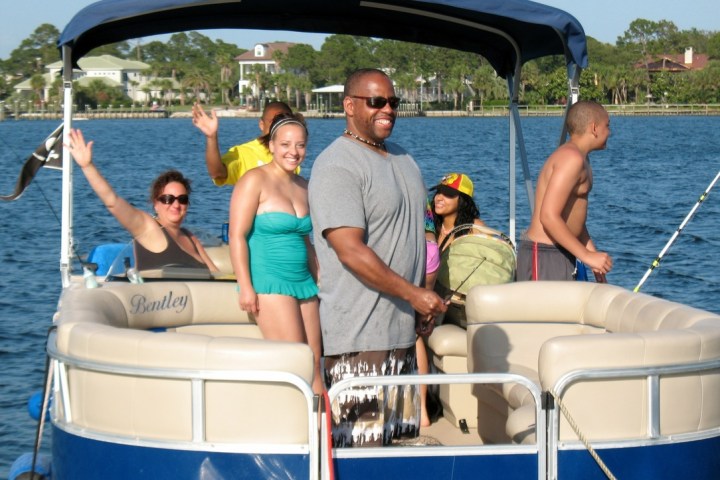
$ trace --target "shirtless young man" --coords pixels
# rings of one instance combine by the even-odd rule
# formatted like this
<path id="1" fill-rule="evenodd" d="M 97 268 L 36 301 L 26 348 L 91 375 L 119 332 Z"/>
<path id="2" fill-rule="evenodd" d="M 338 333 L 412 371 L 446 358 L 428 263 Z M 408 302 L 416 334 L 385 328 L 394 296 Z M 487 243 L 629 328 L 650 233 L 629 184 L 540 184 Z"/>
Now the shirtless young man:
<path id="1" fill-rule="evenodd" d="M 549 156 L 539 175 L 535 199 L 535 207 L 529 228 L 521 238 L 518 251 L 518 280 L 574 280 L 576 258 L 591 268 L 598 282 L 606 282 L 605 275 L 612 269 L 612 259 L 607 253 L 597 251 L 586 228 L 588 201 L 593 182 L 592 171 L 588 155 L 592 151 L 604 149 L 610 133 L 608 114 L 600 104 L 589 101 L 580 101 L 570 108 L 567 118 L 567 126 L 570 138 Z"/>

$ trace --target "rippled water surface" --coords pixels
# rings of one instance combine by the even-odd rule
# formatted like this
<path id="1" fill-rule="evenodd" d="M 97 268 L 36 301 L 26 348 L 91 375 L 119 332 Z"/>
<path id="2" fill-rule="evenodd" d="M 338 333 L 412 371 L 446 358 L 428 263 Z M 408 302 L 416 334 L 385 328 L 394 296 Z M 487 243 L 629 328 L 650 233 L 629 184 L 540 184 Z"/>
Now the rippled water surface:
<path id="1" fill-rule="evenodd" d="M 591 155 L 596 183 L 590 201 L 589 230 L 600 249 L 610 252 L 616 262 L 609 281 L 632 290 L 720 168 L 720 117 L 612 117 L 609 149 Z M 45 336 L 59 295 L 59 172 L 43 170 L 18 202 L 0 202 L 0 447 L 0 478 L 7 478 L 9 466 L 20 453 L 32 451 L 36 426 L 25 411 L 28 396 L 42 387 Z M 97 120 L 76 123 L 94 141 L 96 162 L 119 193 L 138 206 L 147 207 L 148 184 L 158 172 L 176 167 L 195 180 L 192 209 L 186 224 L 193 230 L 217 236 L 226 217 L 231 188 L 215 188 L 205 174 L 203 139 L 187 119 L 167 120 Z M 475 181 L 475 197 L 485 222 L 498 229 L 508 231 L 507 119 L 467 118 L 399 119 L 392 138 L 414 154 L 428 185 L 434 185 L 445 172 L 464 171 Z M 720 313 L 720 186 L 710 195 L 641 291 Z M 129 240 L 90 190 L 80 171 L 75 171 L 75 238 L 79 254 L 85 254 L 97 243 Z M 0 194 L 11 192 L 24 159 L 56 127 L 56 122 L 0 121 L 0 166 L 4 174 L 0 184 Z M 561 120 L 557 118 L 524 118 L 524 131 L 533 177 L 558 141 Z M 345 120 L 309 120 L 310 141 L 304 176 L 312 175 L 312 161 L 329 142 L 342 132 Z M 256 120 L 221 119 L 220 138 L 223 149 L 257 135 Z M 518 228 L 526 227 L 529 217 L 528 201 L 523 195 L 522 171 L 518 166 Z M 42 449 L 47 451 L 50 438 L 46 437 Z"/>

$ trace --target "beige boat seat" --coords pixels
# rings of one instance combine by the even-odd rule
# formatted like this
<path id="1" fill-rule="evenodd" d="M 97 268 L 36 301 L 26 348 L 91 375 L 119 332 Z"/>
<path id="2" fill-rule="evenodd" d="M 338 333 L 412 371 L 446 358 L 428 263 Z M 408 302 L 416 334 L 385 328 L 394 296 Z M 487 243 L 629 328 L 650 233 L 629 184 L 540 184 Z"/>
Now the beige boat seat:
<path id="1" fill-rule="evenodd" d="M 468 322 L 468 367 L 470 372 L 497 372 L 518 373 L 531 379 L 544 391 L 551 389 L 562 376 L 569 372 L 582 369 L 670 365 L 720 359 L 720 315 L 610 285 L 587 282 L 519 282 L 510 284 L 476 287 L 469 293 L 466 306 Z M 565 393 L 564 402 L 585 435 L 591 440 L 638 439 L 647 438 L 649 417 L 646 378 L 618 380 L 598 380 L 573 384 Z M 660 378 L 660 435 L 669 435 L 696 432 L 720 427 L 720 404 L 711 400 L 720 387 L 718 372 Z M 515 385 L 486 385 L 473 388 L 478 402 L 478 432 L 486 443 L 535 443 L 535 412 L 532 398 L 525 388 Z M 565 420 L 561 419 L 560 440 L 574 440 L 578 438 Z"/>
<path id="2" fill-rule="evenodd" d="M 229 245 L 225 244 L 221 244 L 223 245 L 207 247 L 205 249 L 208 254 L 222 274 L 233 274 L 233 268 L 231 263 Z"/>
<path id="3" fill-rule="evenodd" d="M 436 327 L 428 338 L 429 355 L 438 372 L 451 374 L 460 373 L 468 373 L 467 366 L 467 335 L 465 329 L 455 324 L 444 324 Z M 473 429 L 477 424 L 477 402 L 472 393 L 471 384 L 441 384 L 439 388 L 440 401 L 443 408 L 443 417 L 458 427 L 461 420 L 465 420 L 468 427 Z"/>
<path id="4" fill-rule="evenodd" d="M 60 353 L 74 359 L 150 369 L 181 369 L 229 372 L 258 371 L 278 371 L 292 374 L 309 385 L 313 375 L 313 355 L 306 344 L 262 340 L 256 325 L 238 306 L 234 282 L 148 282 L 141 285 L 121 283 L 96 289 L 70 289 L 63 293 L 57 317 L 57 348 Z M 191 381 L 96 372 L 71 366 L 67 371 L 72 426 L 86 430 L 125 437 L 189 442 L 193 440 L 192 387 Z M 207 381 L 204 385 L 204 401 L 205 441 L 214 443 L 285 444 L 308 444 L 307 400 L 297 388 L 281 383 L 262 383 L 242 381 Z"/>

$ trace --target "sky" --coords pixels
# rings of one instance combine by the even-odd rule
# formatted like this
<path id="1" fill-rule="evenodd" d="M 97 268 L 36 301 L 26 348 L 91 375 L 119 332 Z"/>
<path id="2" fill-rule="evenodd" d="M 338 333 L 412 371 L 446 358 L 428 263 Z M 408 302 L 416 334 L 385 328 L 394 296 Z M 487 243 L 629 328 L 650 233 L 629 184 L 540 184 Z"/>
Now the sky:
<path id="1" fill-rule="evenodd" d="M 681 30 L 695 28 L 708 31 L 720 31 L 720 16 L 717 12 L 717 0 L 604 0 L 600 2 L 584 0 L 546 0 L 541 2 L 564 10 L 576 17 L 584 27 L 586 34 L 602 42 L 614 44 L 618 36 L 622 35 L 632 21 L 639 18 L 655 21 L 664 20 L 672 21 Z M 51 23 L 61 30 L 75 13 L 95 0 L 27 0 L 15 1 L 9 9 L 10 0 L 0 0 L 3 12 L 3 24 L 0 30 L 0 59 L 7 59 L 12 51 L 42 23 Z M 249 50 L 257 43 L 280 41 L 307 43 L 319 50 L 325 35 L 272 31 L 240 31 L 218 30 L 202 32 L 214 40 L 218 38 Z"/>

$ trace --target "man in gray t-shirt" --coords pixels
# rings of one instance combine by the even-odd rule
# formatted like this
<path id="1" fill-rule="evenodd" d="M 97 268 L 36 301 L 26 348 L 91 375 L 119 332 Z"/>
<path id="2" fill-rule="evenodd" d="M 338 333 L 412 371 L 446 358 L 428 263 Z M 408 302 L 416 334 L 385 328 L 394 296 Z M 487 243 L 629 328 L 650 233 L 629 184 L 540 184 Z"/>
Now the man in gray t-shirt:
<path id="1" fill-rule="evenodd" d="M 309 187 L 309 196 L 315 243 L 320 269 L 320 315 L 325 357 L 325 377 L 328 387 L 347 376 L 395 375 L 415 372 L 416 317 L 420 329 L 431 328 L 433 317 L 446 310 L 442 298 L 421 286 L 424 276 L 425 256 L 424 216 L 426 191 L 419 169 L 410 155 L 399 146 L 385 142 L 392 132 L 398 103 L 391 80 L 380 70 L 364 69 L 351 74 L 346 82 L 343 102 L 347 127 L 343 135 L 322 152 L 313 165 Z M 405 389 L 392 387 L 382 392 L 378 390 L 343 394 L 343 404 L 333 406 L 333 437 L 335 446 L 370 446 L 390 443 L 392 432 L 411 435 L 417 434 L 418 411 L 408 412 Z M 368 414 L 355 419 L 358 410 Z M 374 403 L 374 411 L 365 410 Z"/>

